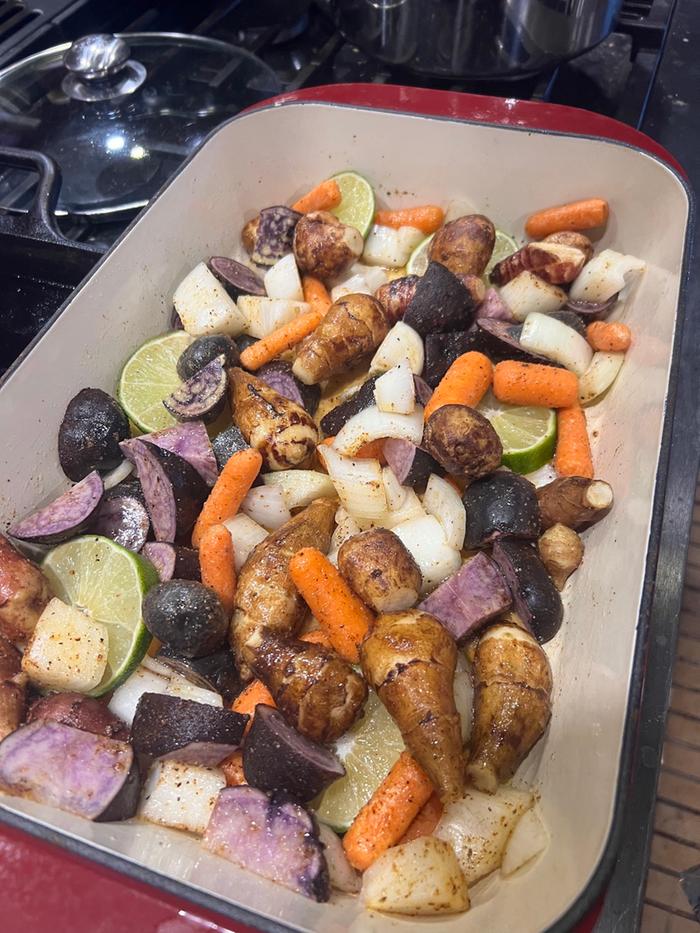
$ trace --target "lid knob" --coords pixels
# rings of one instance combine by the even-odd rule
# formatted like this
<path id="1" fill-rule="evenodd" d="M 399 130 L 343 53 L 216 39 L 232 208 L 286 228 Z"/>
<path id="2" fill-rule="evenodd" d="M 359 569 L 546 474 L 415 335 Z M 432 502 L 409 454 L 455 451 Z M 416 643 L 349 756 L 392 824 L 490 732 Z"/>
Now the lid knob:
<path id="1" fill-rule="evenodd" d="M 64 55 L 63 61 L 67 69 L 87 81 L 104 79 L 115 74 L 124 68 L 129 59 L 130 49 L 128 45 L 123 39 L 111 34 L 96 34 L 83 37 L 73 42 Z"/>

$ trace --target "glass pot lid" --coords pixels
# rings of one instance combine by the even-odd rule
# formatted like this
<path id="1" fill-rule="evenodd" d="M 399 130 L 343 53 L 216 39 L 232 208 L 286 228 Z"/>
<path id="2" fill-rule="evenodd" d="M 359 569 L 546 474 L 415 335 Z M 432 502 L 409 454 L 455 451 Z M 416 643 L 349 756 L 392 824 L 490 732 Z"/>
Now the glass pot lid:
<path id="1" fill-rule="evenodd" d="M 57 210 L 79 216 L 109 215 L 141 208 L 212 129 L 248 106 L 281 92 L 281 85 L 275 73 L 254 55 L 219 40 L 178 34 L 136 33 L 120 35 L 94 35 L 41 52 L 0 71 L 0 145 L 36 149 L 54 158 L 61 169 L 63 181 Z M 10 190 L 6 177 L 1 190 Z"/>

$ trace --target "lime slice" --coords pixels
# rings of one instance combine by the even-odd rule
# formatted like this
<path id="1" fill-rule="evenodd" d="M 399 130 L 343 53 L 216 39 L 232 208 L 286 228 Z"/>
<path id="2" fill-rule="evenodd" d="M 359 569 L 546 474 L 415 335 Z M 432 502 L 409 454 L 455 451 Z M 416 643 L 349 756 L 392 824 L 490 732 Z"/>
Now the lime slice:
<path id="1" fill-rule="evenodd" d="M 175 331 L 150 340 L 137 349 L 124 366 L 119 380 L 118 398 L 127 415 L 140 431 L 149 432 L 172 426 L 177 422 L 163 405 L 163 401 L 182 384 L 176 369 L 177 360 L 185 348 L 192 342 L 193 338 L 183 331 Z"/>
<path id="2" fill-rule="evenodd" d="M 326 789 L 318 801 L 316 812 L 319 820 L 330 825 L 338 832 L 345 832 L 361 809 L 384 779 L 405 747 L 400 732 L 374 691 L 370 691 L 363 718 L 335 743 L 334 750 L 346 769 L 346 775 Z"/>
<path id="3" fill-rule="evenodd" d="M 527 474 L 542 468 L 553 456 L 556 442 L 556 412 L 550 409 L 541 407 L 529 407 L 500 404 L 490 395 L 480 407 L 481 411 L 490 421 L 499 436 L 503 446 L 502 463 L 516 473 Z"/>
<path id="4" fill-rule="evenodd" d="M 434 234 L 431 234 L 418 244 L 410 256 L 406 266 L 406 270 L 407 274 L 423 275 L 427 269 L 429 261 L 428 253 Z"/>
<path id="5" fill-rule="evenodd" d="M 484 277 L 488 278 L 489 274 L 496 264 L 519 249 L 518 245 L 515 239 L 502 231 L 497 229 L 495 233 L 495 245 L 490 259 L 484 272 Z"/>
<path id="6" fill-rule="evenodd" d="M 57 546 L 47 555 L 42 568 L 46 574 L 54 594 L 66 603 L 80 608 L 107 627 L 109 638 L 107 669 L 101 682 L 90 694 L 99 696 L 112 690 L 127 679 L 146 653 L 151 637 L 142 620 L 142 599 L 149 588 L 158 582 L 158 575 L 149 561 L 106 538 L 98 536 L 83 536 Z"/>
<path id="7" fill-rule="evenodd" d="M 341 203 L 331 211 L 344 223 L 352 226 L 359 230 L 363 237 L 367 237 L 373 222 L 375 211 L 375 199 L 373 190 L 368 181 L 360 175 L 350 170 L 333 176 L 340 188 L 342 196 Z"/>

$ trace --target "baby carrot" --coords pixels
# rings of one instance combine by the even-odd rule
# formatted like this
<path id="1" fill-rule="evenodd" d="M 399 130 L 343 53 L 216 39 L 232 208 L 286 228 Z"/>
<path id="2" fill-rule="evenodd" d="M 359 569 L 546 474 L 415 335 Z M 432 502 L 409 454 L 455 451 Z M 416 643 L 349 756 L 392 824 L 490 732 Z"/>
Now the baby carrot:
<path id="1" fill-rule="evenodd" d="M 226 527 L 221 524 L 215 524 L 206 529 L 202 534 L 199 547 L 199 557 L 202 583 L 215 592 L 227 613 L 233 613 L 236 580 L 233 545 L 231 535 Z"/>
<path id="2" fill-rule="evenodd" d="M 317 629 L 300 636 L 300 640 L 308 643 L 317 644 L 330 649 L 332 647 L 331 642 L 327 634 L 321 629 Z"/>
<path id="3" fill-rule="evenodd" d="M 560 476 L 578 476 L 593 480 L 594 475 L 591 450 L 587 430 L 585 413 L 577 404 L 576 406 L 560 409 L 557 414 L 557 440 L 555 458 L 555 469 Z"/>
<path id="4" fill-rule="evenodd" d="M 262 464 L 262 457 L 258 450 L 247 448 L 232 455 L 223 468 L 204 505 L 192 531 L 192 546 L 198 547 L 204 532 L 212 525 L 222 523 L 235 515 L 258 474 Z"/>
<path id="5" fill-rule="evenodd" d="M 585 230 L 601 226 L 606 223 L 609 212 L 608 202 L 599 198 L 585 199 L 546 209 L 536 212 L 529 216 L 525 224 L 525 229 L 528 236 L 537 240 L 556 232 Z"/>
<path id="6" fill-rule="evenodd" d="M 386 465 L 386 461 L 383 450 L 384 438 L 380 438 L 373 441 L 367 442 L 360 447 L 353 456 L 353 459 L 375 459 L 379 461 L 381 465 Z M 332 445 L 335 439 L 335 435 L 322 439 L 321 444 L 328 446 Z"/>
<path id="7" fill-rule="evenodd" d="M 318 549 L 307 546 L 294 554 L 289 563 L 290 576 L 322 628 L 327 634 L 334 650 L 351 663 L 359 663 L 358 647 L 374 622 L 370 611 L 352 591 L 336 569 Z"/>
<path id="8" fill-rule="evenodd" d="M 510 404 L 540 406 L 555 408 L 574 406 L 578 401 L 578 380 L 574 373 L 564 369 L 542 365 L 508 360 L 498 363 L 494 369 L 493 382 L 494 394 L 498 400 Z"/>
<path id="9" fill-rule="evenodd" d="M 254 715 L 255 707 L 259 704 L 263 704 L 275 707 L 276 705 L 272 696 L 266 686 L 259 680 L 253 680 L 236 698 L 232 704 L 231 709 L 235 712 L 252 716 Z"/>
<path id="10" fill-rule="evenodd" d="M 292 206 L 293 210 L 303 213 L 308 213 L 314 211 L 327 211 L 339 205 L 342 199 L 342 194 L 339 185 L 335 179 L 328 179 L 319 184 L 306 194 L 297 200 Z"/>
<path id="11" fill-rule="evenodd" d="M 302 284 L 304 299 L 311 306 L 311 310 L 322 312 L 324 314 L 332 304 L 332 300 L 324 284 L 318 279 L 309 275 L 302 276 Z"/>
<path id="12" fill-rule="evenodd" d="M 623 352 L 630 348 L 632 336 L 630 328 L 622 322 L 611 322 L 595 321 L 587 326 L 587 339 L 592 348 L 597 351 L 614 352 Z"/>
<path id="13" fill-rule="evenodd" d="M 321 321 L 325 312 L 313 309 L 301 313 L 287 323 L 274 330 L 264 337 L 247 347 L 240 355 L 240 362 L 246 369 L 254 371 L 300 342 L 317 328 Z"/>
<path id="14" fill-rule="evenodd" d="M 343 846 L 350 863 L 359 870 L 364 871 L 385 851 L 400 840 L 420 811 L 434 792 L 432 783 L 419 765 L 408 753 L 404 751 L 366 805 L 360 810 L 343 839 Z"/>
<path id="15" fill-rule="evenodd" d="M 444 222 L 444 211 L 437 205 L 426 205 L 409 208 L 394 210 L 381 210 L 376 212 L 374 220 L 376 224 L 396 228 L 407 226 L 417 228 L 427 235 L 435 232 Z"/>
<path id="16" fill-rule="evenodd" d="M 472 351 L 461 355 L 451 365 L 433 393 L 424 410 L 424 418 L 426 422 L 434 412 L 443 405 L 456 404 L 476 407 L 483 397 L 491 384 L 493 375 L 493 366 L 486 356 L 476 351 Z"/>
<path id="17" fill-rule="evenodd" d="M 242 750 L 238 749 L 222 762 L 219 766 L 223 771 L 227 786 L 238 786 L 247 783 L 243 771 L 243 755 Z"/>
<path id="18" fill-rule="evenodd" d="M 431 835 L 435 829 L 443 813 L 443 806 L 437 794 L 433 793 L 429 799 L 411 823 L 408 828 L 399 841 L 399 845 L 424 836 Z"/>

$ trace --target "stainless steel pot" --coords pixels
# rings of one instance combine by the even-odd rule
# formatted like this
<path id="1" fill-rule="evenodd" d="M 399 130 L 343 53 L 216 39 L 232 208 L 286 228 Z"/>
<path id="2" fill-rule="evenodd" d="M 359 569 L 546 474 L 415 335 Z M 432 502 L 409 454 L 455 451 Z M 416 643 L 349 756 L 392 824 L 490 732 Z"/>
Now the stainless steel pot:
<path id="1" fill-rule="evenodd" d="M 545 70 L 596 45 L 611 31 L 623 0 L 325 0 L 323 5 L 333 12 L 338 25 L 347 38 L 369 54 L 383 61 L 422 74 L 437 77 L 498 78 L 525 76 Z"/>

